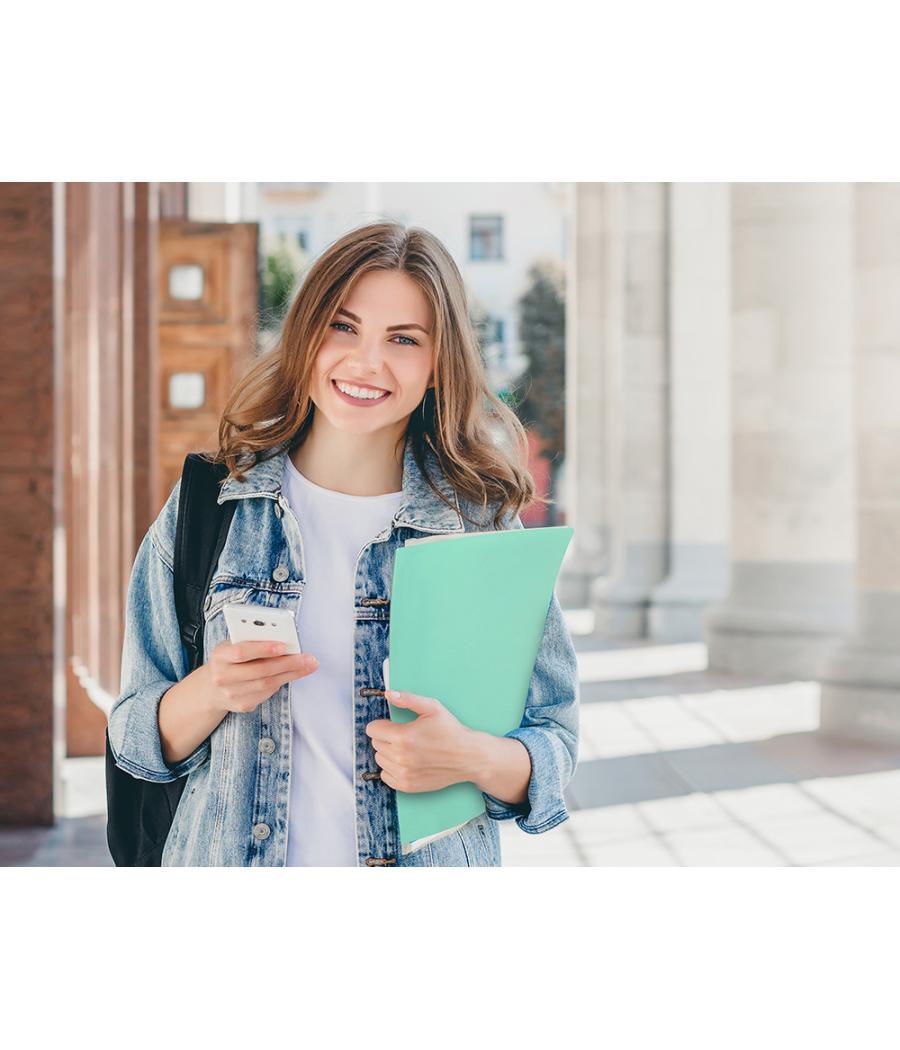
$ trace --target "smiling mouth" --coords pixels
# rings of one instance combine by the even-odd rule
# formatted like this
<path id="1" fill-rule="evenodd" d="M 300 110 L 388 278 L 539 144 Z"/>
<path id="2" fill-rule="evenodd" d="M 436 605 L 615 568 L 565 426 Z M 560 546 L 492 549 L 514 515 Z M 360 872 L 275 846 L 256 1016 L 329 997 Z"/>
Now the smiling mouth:
<path id="1" fill-rule="evenodd" d="M 354 396 L 341 390 L 338 385 L 336 380 L 332 380 L 332 385 L 336 394 L 345 402 L 359 406 L 366 406 L 379 404 L 386 400 L 390 395 L 391 391 L 384 391 L 380 396 L 360 398 Z M 356 387 L 359 389 L 374 389 L 366 387 Z M 354 384 L 344 384 L 349 386 Z"/>

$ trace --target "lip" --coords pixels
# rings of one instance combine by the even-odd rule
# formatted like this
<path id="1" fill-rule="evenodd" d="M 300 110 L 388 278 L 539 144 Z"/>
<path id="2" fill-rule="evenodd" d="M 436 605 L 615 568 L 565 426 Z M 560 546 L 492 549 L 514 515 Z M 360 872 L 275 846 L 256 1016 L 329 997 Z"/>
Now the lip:
<path id="1" fill-rule="evenodd" d="M 385 388 L 380 388 L 373 385 L 351 380 L 346 380 L 340 377 L 337 377 L 331 381 L 337 384 L 337 382 L 363 389 L 383 391 Z"/>
<path id="2" fill-rule="evenodd" d="M 346 403 L 359 407 L 371 407 L 385 402 L 391 394 L 391 391 L 386 391 L 383 396 L 365 401 L 353 398 L 340 390 L 337 385 L 337 381 L 333 379 L 331 383 L 334 391 L 337 396 Z M 381 389 L 367 384 L 349 383 L 346 385 L 352 385 L 364 389 L 376 390 Z"/>

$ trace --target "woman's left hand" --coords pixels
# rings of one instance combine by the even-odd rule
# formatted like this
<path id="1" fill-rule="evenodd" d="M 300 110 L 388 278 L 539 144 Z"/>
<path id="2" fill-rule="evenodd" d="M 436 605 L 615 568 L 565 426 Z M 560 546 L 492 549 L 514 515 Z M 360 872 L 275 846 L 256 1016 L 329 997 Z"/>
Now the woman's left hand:
<path id="1" fill-rule="evenodd" d="M 477 751 L 474 731 L 465 726 L 437 699 L 410 693 L 388 690 L 385 694 L 390 703 L 413 711 L 419 716 L 410 722 L 401 723 L 386 719 L 375 720 L 367 724 L 366 733 L 372 740 L 375 751 L 375 760 L 381 768 L 381 780 L 394 789 L 406 792 L 420 792 L 440 789 L 454 783 L 471 780 L 473 775 L 473 763 Z"/>

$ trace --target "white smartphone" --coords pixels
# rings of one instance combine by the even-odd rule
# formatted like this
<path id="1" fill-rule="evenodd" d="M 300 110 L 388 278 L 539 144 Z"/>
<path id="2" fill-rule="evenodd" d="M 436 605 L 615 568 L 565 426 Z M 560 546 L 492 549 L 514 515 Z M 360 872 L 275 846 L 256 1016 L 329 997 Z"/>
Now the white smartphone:
<path id="1" fill-rule="evenodd" d="M 268 608 L 260 605 L 239 603 L 228 603 L 222 608 L 229 635 L 229 640 L 233 643 L 245 641 L 263 641 L 282 642 L 287 645 L 286 654 L 301 652 L 294 611 L 288 609 Z"/>

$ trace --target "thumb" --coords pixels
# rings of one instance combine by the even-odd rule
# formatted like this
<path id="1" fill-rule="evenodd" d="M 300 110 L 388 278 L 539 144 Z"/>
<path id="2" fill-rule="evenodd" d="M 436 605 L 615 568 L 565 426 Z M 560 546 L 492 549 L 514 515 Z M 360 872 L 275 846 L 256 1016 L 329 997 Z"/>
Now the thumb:
<path id="1" fill-rule="evenodd" d="M 385 697 L 396 706 L 409 709 L 419 714 L 431 714 L 435 712 L 438 701 L 432 698 L 395 690 L 385 690 Z"/>

